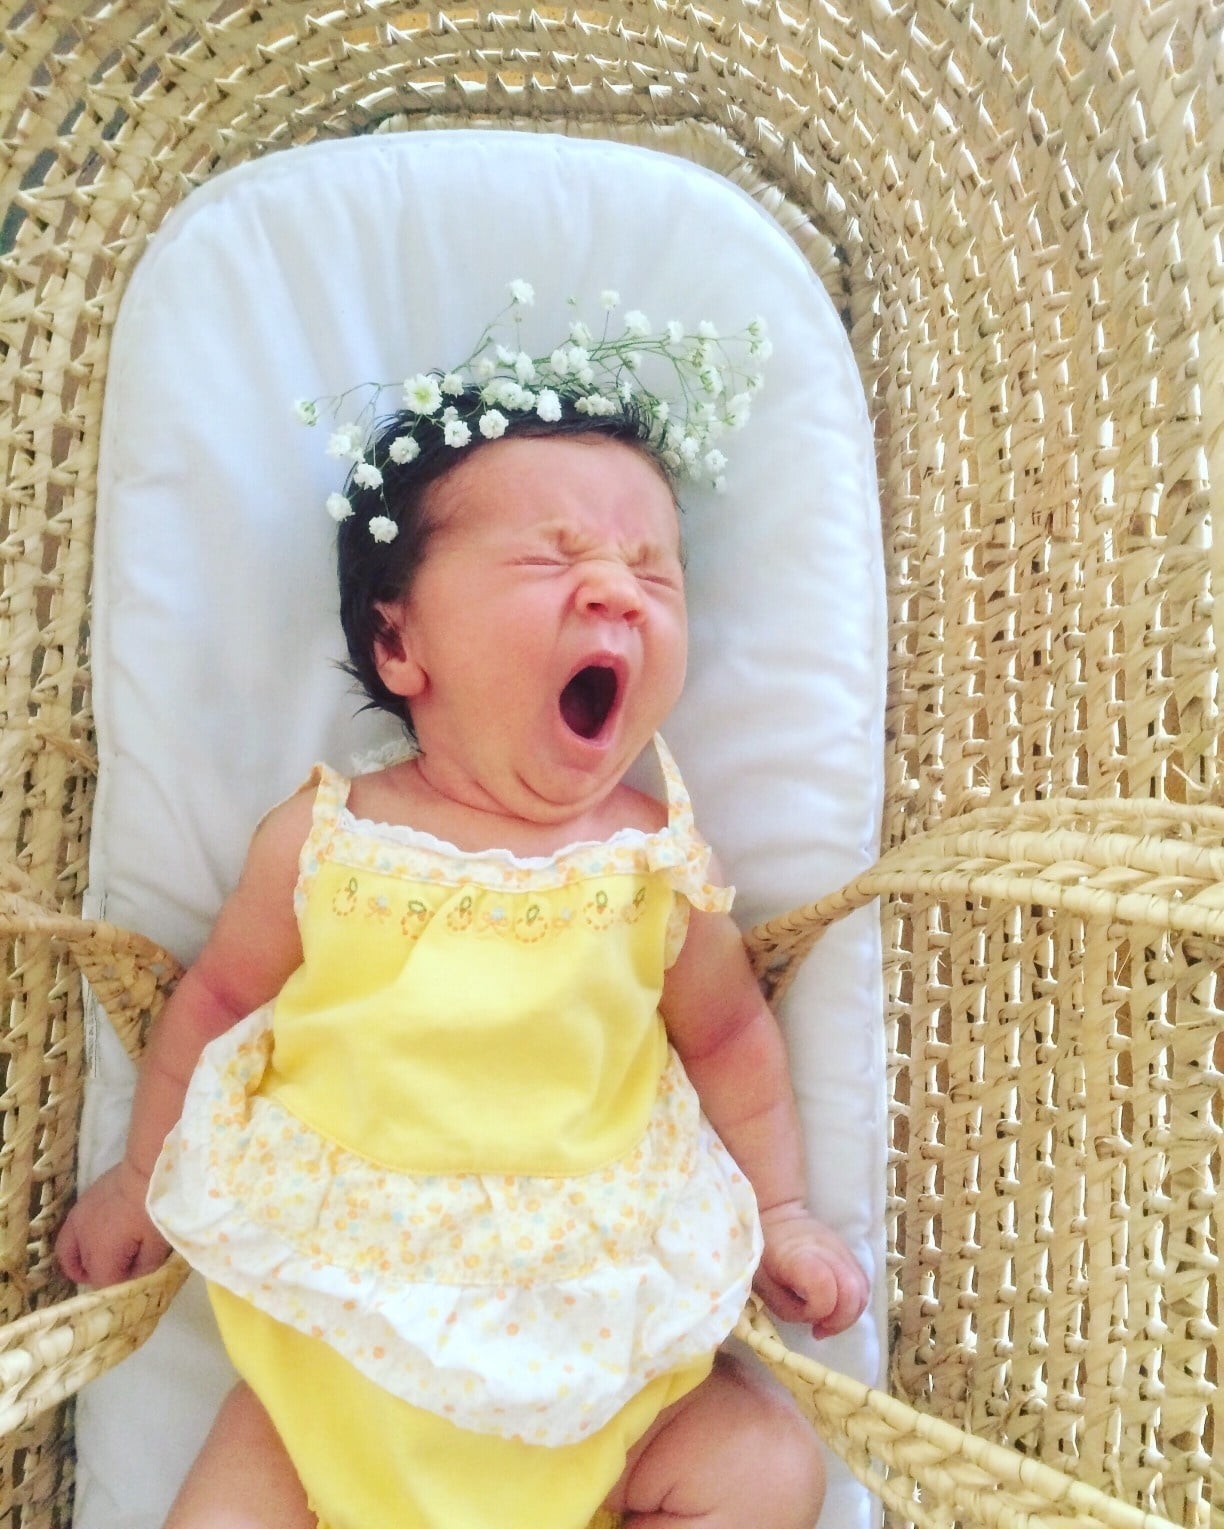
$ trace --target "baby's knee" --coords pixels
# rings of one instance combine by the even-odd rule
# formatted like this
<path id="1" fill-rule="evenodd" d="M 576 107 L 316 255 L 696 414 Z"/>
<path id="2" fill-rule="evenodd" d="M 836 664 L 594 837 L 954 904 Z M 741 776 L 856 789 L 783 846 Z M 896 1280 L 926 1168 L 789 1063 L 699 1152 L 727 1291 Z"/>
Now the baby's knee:
<path id="1" fill-rule="evenodd" d="M 736 1381 L 742 1389 L 744 1408 L 740 1440 L 744 1458 L 754 1461 L 754 1476 L 764 1489 L 773 1514 L 769 1521 L 789 1529 L 809 1529 L 816 1523 L 825 1495 L 826 1476 L 823 1451 L 817 1433 L 788 1392 L 754 1366 L 732 1359 Z"/>

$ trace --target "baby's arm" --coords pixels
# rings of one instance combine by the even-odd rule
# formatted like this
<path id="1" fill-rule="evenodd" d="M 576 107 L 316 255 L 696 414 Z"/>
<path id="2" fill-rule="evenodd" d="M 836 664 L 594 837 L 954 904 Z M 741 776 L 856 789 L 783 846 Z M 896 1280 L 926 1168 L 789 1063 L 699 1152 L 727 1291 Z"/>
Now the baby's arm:
<path id="1" fill-rule="evenodd" d="M 762 1297 L 781 1320 L 807 1322 L 816 1336 L 826 1336 L 848 1327 L 866 1307 L 869 1291 L 866 1275 L 840 1239 L 807 1209 L 802 1137 L 781 1034 L 752 973 L 738 928 L 727 915 L 692 912 L 686 942 L 665 983 L 661 1009 L 672 1041 L 700 1098 L 706 1116 L 755 1190 L 766 1244 L 755 1284 Z"/>
<path id="2" fill-rule="evenodd" d="M 301 960 L 301 945 L 292 905 L 298 858 L 308 832 L 312 804 L 309 796 L 296 796 L 272 812 L 256 831 L 238 885 L 224 904 L 203 951 L 184 976 L 153 1027 L 139 1072 L 124 1159 L 82 1194 L 67 1217 L 57 1240 L 57 1255 L 66 1274 L 76 1282 L 104 1285 L 150 1272 L 164 1261 L 170 1249 L 148 1216 L 145 1201 L 149 1179 L 164 1140 L 180 1114 L 188 1082 L 205 1044 L 275 995 Z"/>

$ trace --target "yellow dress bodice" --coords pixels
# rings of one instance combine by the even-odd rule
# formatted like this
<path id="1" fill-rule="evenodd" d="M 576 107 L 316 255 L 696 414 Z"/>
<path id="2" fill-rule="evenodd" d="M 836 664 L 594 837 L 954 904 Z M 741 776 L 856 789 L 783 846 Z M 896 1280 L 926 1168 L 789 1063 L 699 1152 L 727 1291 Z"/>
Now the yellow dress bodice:
<path id="1" fill-rule="evenodd" d="M 324 770 L 318 774 L 314 830 L 304 855 L 297 900 L 305 960 L 275 1001 L 273 1057 L 261 1091 L 329 1137 L 397 1171 L 582 1174 L 623 1154 L 645 1131 L 668 1053 L 658 1006 L 667 962 L 682 932 L 687 903 L 649 862 L 652 852 L 667 859 L 675 841 L 668 831 L 572 848 L 535 863 L 496 852 L 468 856 L 423 835 L 352 820 L 344 803 L 348 783 Z"/>

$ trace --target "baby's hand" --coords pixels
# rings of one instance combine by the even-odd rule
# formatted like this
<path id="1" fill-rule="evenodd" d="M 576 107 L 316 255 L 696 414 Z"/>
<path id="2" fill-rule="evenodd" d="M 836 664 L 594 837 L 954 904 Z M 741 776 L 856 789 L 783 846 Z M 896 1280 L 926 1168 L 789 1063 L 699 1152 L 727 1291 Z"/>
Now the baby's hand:
<path id="1" fill-rule="evenodd" d="M 154 1226 L 143 1203 L 147 1183 L 127 1162 L 120 1163 L 101 1176 L 79 1199 L 67 1217 L 56 1241 L 56 1252 L 63 1272 L 75 1282 L 102 1287 L 152 1272 L 166 1260 L 171 1248 Z"/>
<path id="2" fill-rule="evenodd" d="M 757 1290 L 775 1315 L 783 1321 L 808 1323 L 815 1337 L 828 1337 L 852 1325 L 867 1306 L 870 1284 L 860 1265 L 840 1238 L 799 1204 L 788 1204 L 763 1212 L 764 1254 L 754 1282 Z"/>

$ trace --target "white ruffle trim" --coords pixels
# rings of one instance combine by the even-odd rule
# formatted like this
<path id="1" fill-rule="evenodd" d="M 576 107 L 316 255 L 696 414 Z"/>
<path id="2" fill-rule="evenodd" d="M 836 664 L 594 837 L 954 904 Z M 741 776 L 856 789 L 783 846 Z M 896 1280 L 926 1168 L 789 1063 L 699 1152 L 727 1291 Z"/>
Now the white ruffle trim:
<path id="1" fill-rule="evenodd" d="M 205 1275 L 285 1324 L 326 1341 L 369 1378 L 397 1396 L 473 1430 L 549 1445 L 575 1442 L 602 1426 L 648 1381 L 714 1350 L 731 1331 L 745 1302 L 762 1246 L 753 1191 L 707 1124 L 677 1058 L 671 1055 L 647 1134 L 629 1155 L 592 1173 L 566 1178 L 490 1175 L 415 1175 L 394 1173 L 320 1136 L 275 1102 L 255 1093 L 272 1047 L 270 1004 L 208 1046 L 193 1079 L 181 1120 L 168 1140 L 150 1186 L 150 1211 L 167 1238 Z"/>

